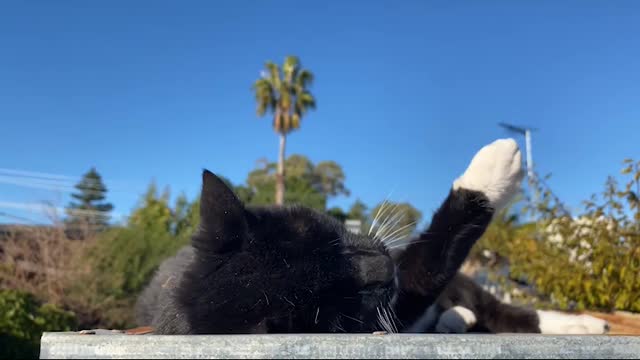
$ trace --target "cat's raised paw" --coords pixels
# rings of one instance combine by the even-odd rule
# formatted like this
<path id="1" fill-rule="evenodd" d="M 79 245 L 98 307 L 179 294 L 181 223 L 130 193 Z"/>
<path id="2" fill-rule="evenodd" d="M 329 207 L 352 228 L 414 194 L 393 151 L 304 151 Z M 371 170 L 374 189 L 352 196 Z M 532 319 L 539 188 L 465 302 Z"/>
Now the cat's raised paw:
<path id="1" fill-rule="evenodd" d="M 453 190 L 463 189 L 481 192 L 488 198 L 491 207 L 497 211 L 505 206 L 519 190 L 520 184 L 524 174 L 521 162 L 521 152 L 515 140 L 511 139 L 499 139 L 485 146 L 476 153 L 463 175 L 454 181 L 453 186 Z"/>

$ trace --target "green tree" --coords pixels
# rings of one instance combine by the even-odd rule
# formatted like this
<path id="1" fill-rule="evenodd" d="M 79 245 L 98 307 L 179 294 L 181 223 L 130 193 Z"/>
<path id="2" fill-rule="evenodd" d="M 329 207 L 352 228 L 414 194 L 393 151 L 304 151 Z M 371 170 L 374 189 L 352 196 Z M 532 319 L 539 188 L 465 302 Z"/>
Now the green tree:
<path id="1" fill-rule="evenodd" d="M 275 197 L 275 204 L 282 205 L 285 201 L 285 158 L 286 136 L 291 132 L 299 128 L 302 118 L 309 109 L 314 109 L 316 105 L 315 98 L 308 89 L 313 80 L 313 75 L 310 71 L 301 68 L 300 59 L 295 56 L 286 56 L 281 70 L 278 65 L 270 61 L 265 64 L 266 70 L 261 78 L 255 81 L 252 88 L 254 92 L 257 105 L 257 115 L 261 117 L 267 112 L 271 112 L 273 116 L 273 128 L 280 138 L 280 142 L 276 176 Z"/>
<path id="2" fill-rule="evenodd" d="M 367 218 L 367 208 L 366 204 L 359 199 L 358 198 L 350 208 L 347 214 L 348 218 L 351 219 L 361 220 L 364 224 Z"/>
<path id="3" fill-rule="evenodd" d="M 301 204 L 324 212 L 328 198 L 344 194 L 350 194 L 344 183 L 345 175 L 338 163 L 324 161 L 315 165 L 307 157 L 295 154 L 287 158 L 285 163 L 288 170 L 285 177 L 287 189 L 284 201 L 288 204 Z M 274 203 L 274 189 L 276 185 L 277 164 L 267 162 L 250 172 L 247 178 L 247 186 L 239 186 L 235 187 L 236 192 L 241 199 L 250 205 L 268 205 Z"/>
<path id="4" fill-rule="evenodd" d="M 345 175 L 340 165 L 333 161 L 322 161 L 315 165 L 312 172 L 314 178 L 313 183 L 321 193 L 325 194 L 329 197 L 332 197 L 340 195 L 344 195 L 349 196 L 350 194 L 349 190 L 345 187 Z"/>
<path id="5" fill-rule="evenodd" d="M 251 204 L 253 200 L 253 191 L 248 187 L 243 185 L 239 185 L 234 187 L 234 190 L 239 199 L 245 204 Z"/>
<path id="6" fill-rule="evenodd" d="M 66 209 L 67 215 L 66 223 L 71 228 L 85 227 L 91 231 L 101 230 L 107 227 L 110 218 L 109 213 L 113 209 L 113 205 L 105 201 L 106 198 L 107 188 L 103 182 L 101 176 L 93 166 L 88 172 L 84 174 L 80 182 L 74 185 L 78 192 L 71 194 L 73 200 Z"/>
<path id="7" fill-rule="evenodd" d="M 371 228 L 371 233 L 380 239 L 386 242 L 390 242 L 407 237 L 415 231 L 422 217 L 422 213 L 417 209 L 407 202 L 399 203 L 386 201 L 375 206 L 372 210 L 368 220 L 367 233 Z"/>
<path id="8" fill-rule="evenodd" d="M 333 207 L 329 209 L 328 208 L 327 213 L 331 216 L 332 216 L 340 221 L 344 223 L 347 219 L 348 217 L 347 213 L 343 212 L 345 211 L 339 207 Z"/>
<path id="9" fill-rule="evenodd" d="M 199 212 L 199 195 L 193 202 L 189 202 L 187 198 L 184 194 L 177 197 L 172 214 L 172 227 L 171 232 L 179 236 L 190 236 L 196 229 L 200 221 Z"/>
<path id="10" fill-rule="evenodd" d="M 70 290 L 70 297 L 82 300 L 83 306 L 92 310 L 105 326 L 121 328 L 132 325 L 132 315 L 133 303 L 139 293 L 163 260 L 175 254 L 180 248 L 188 243 L 191 235 L 198 225 L 198 201 L 189 202 L 184 195 L 178 196 L 172 205 L 169 190 L 159 191 L 156 185 L 152 182 L 132 213 L 125 227 L 114 227 L 100 234 L 100 238 L 90 250 L 80 267 L 90 266 L 91 271 Z"/>

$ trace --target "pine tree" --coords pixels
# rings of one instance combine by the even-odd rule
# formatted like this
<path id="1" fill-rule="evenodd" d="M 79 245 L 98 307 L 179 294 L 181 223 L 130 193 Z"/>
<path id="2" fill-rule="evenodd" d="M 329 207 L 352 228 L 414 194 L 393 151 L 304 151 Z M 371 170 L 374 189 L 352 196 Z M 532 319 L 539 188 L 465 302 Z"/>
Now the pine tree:
<path id="1" fill-rule="evenodd" d="M 66 222 L 68 227 L 70 226 L 75 233 L 82 229 L 90 231 L 97 231 L 105 229 L 108 225 L 110 217 L 109 212 L 113 209 L 113 205 L 104 201 L 106 197 L 107 189 L 100 174 L 92 167 L 88 172 L 84 174 L 82 180 L 74 187 L 79 191 L 71 195 L 74 200 L 67 207 L 67 217 Z"/>

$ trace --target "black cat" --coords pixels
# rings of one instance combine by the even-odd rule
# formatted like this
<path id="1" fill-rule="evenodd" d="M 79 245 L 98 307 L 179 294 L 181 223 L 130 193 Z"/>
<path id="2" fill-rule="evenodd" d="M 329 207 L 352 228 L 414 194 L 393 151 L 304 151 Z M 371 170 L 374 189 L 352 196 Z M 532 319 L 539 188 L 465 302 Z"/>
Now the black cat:
<path id="1" fill-rule="evenodd" d="M 496 140 L 478 151 L 463 175 L 455 181 L 447 197 L 435 214 L 428 229 L 412 240 L 397 257 L 391 257 L 388 239 L 351 233 L 333 218 L 301 206 L 246 208 L 225 184 L 209 171 L 203 171 L 200 210 L 201 223 L 189 246 L 185 247 L 174 257 L 164 262 L 137 302 L 137 318 L 140 326 L 152 325 L 159 334 L 306 333 L 349 332 L 372 332 L 382 330 L 390 332 L 428 331 L 435 326 L 428 321 L 431 315 L 436 323 L 443 319 L 465 320 L 458 310 L 487 312 L 491 318 L 495 314 L 482 307 L 474 307 L 464 301 L 456 303 L 467 296 L 454 296 L 444 305 L 445 294 L 460 295 L 470 288 L 470 283 L 460 284 L 459 268 L 476 240 L 483 234 L 495 211 L 505 204 L 518 189 L 522 177 L 521 156 L 515 140 Z M 539 332 L 541 327 L 534 311 L 526 331 Z M 445 321 L 438 329 L 453 324 Z"/>

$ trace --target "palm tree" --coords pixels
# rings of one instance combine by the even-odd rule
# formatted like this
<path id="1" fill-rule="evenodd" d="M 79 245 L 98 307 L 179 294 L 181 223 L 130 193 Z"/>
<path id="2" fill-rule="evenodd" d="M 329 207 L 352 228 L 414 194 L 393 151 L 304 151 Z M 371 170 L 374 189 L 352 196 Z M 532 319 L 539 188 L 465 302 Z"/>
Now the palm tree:
<path id="1" fill-rule="evenodd" d="M 273 114 L 273 128 L 280 138 L 279 154 L 276 178 L 275 201 L 277 205 L 282 205 L 284 201 L 285 184 L 284 179 L 285 170 L 284 165 L 286 138 L 288 134 L 300 127 L 301 119 L 309 109 L 315 109 L 316 105 L 315 99 L 308 89 L 313 80 L 313 75 L 310 71 L 301 68 L 299 58 L 295 56 L 286 56 L 281 70 L 278 65 L 270 61 L 265 63 L 266 71 L 262 71 L 262 76 L 254 83 L 252 88 L 255 93 L 257 105 L 257 114 L 260 118 L 268 111 Z"/>

